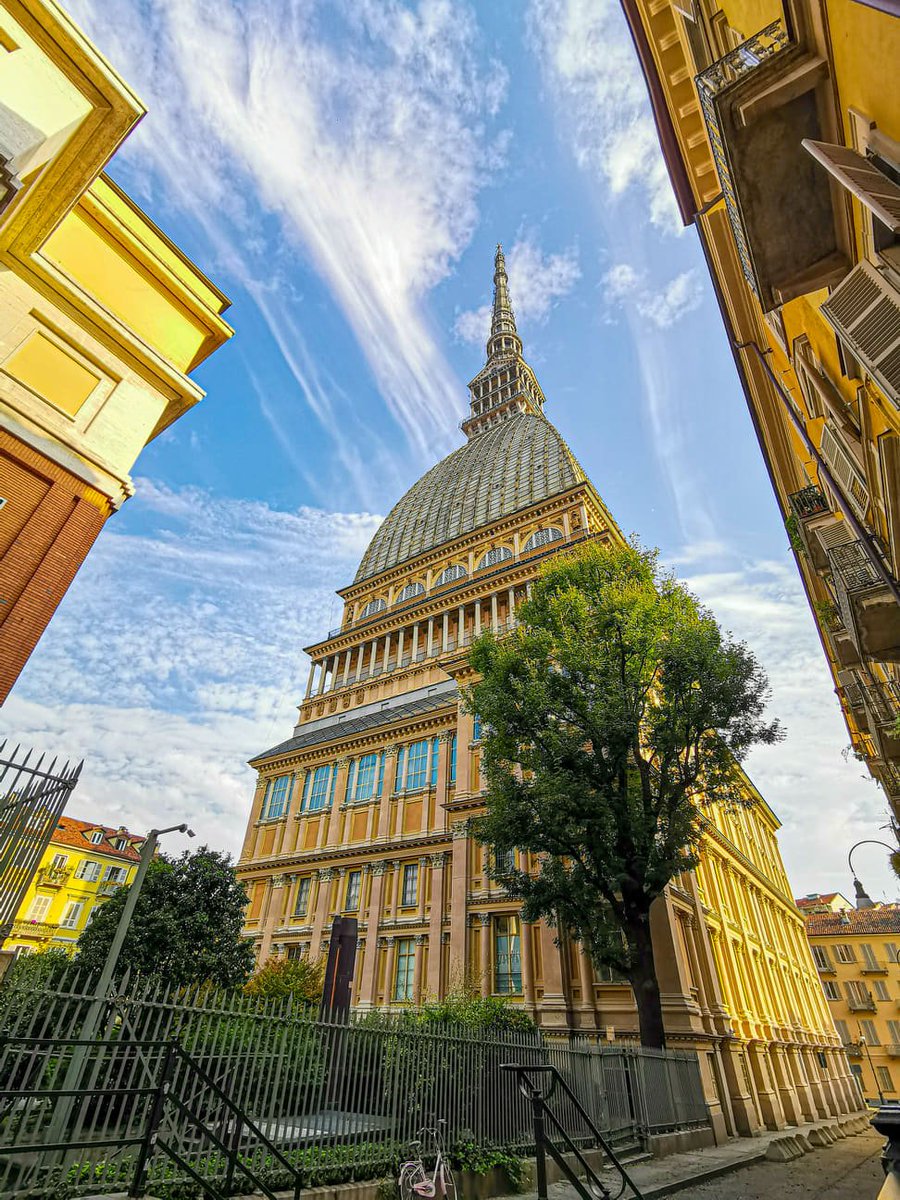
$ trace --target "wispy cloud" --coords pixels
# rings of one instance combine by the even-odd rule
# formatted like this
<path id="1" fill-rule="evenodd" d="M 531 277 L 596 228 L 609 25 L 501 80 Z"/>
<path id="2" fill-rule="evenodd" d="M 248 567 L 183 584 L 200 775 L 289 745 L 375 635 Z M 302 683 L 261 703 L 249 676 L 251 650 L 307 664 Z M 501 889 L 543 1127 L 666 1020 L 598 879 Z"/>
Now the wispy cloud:
<path id="1" fill-rule="evenodd" d="M 392 415 L 421 459 L 441 447 L 459 418 L 460 396 L 422 302 L 430 289 L 447 275 L 477 225 L 476 197 L 497 157 L 497 140 L 488 129 L 505 96 L 506 74 L 501 64 L 478 62 L 478 28 L 470 6 L 445 0 L 421 0 L 411 7 L 392 0 L 343 0 L 327 5 L 294 0 L 274 6 L 262 0 L 227 6 L 197 0 L 71 0 L 74 13 L 148 103 L 151 112 L 125 150 L 150 192 L 157 186 L 205 229 L 223 265 L 254 296 L 297 384 L 297 395 L 337 443 L 345 436 L 348 410 L 313 385 L 301 351 L 306 341 L 296 297 L 287 284 L 294 256 L 312 266 L 343 312 Z"/>
<path id="2" fill-rule="evenodd" d="M 136 536 L 105 529 L 3 709 L 6 721 L 19 739 L 74 758 L 87 758 L 71 812 L 140 829 L 190 817 L 201 837 L 234 850 L 241 842 L 254 777 L 244 764 L 251 755 L 288 736 L 307 682 L 307 659 L 302 649 L 337 621 L 342 605 L 332 589 L 350 577 L 381 518 L 367 513 L 327 513 L 312 507 L 282 512 L 261 503 L 217 500 L 197 489 L 172 490 L 142 478 L 132 513 L 153 524 L 153 536 Z"/>
<path id="3" fill-rule="evenodd" d="M 529 23 L 536 50 L 560 105 L 560 125 L 568 132 L 571 148 L 582 167 L 599 177 L 613 198 L 621 198 L 633 188 L 643 195 L 651 221 L 657 227 L 674 230 L 679 227 L 677 211 L 647 99 L 646 90 L 618 0 L 530 0 Z"/>
<path id="4" fill-rule="evenodd" d="M 602 280 L 604 296 L 609 306 L 633 305 L 639 315 L 652 322 L 658 329 L 668 329 L 682 318 L 699 307 L 704 297 L 704 292 L 698 270 L 692 268 L 680 273 L 663 285 L 650 284 L 645 273 L 640 272 L 628 263 L 618 263 L 608 270 Z"/>
<path id="5" fill-rule="evenodd" d="M 536 233 L 530 232 L 517 240 L 505 256 L 509 281 L 510 295 L 518 322 L 539 324 L 546 319 L 558 300 L 569 293 L 581 277 L 577 248 L 571 247 L 558 253 L 545 253 L 538 243 Z M 486 304 L 477 309 L 461 312 L 457 317 L 454 328 L 457 336 L 465 342 L 482 343 L 486 342 L 490 329 L 491 304 Z"/>

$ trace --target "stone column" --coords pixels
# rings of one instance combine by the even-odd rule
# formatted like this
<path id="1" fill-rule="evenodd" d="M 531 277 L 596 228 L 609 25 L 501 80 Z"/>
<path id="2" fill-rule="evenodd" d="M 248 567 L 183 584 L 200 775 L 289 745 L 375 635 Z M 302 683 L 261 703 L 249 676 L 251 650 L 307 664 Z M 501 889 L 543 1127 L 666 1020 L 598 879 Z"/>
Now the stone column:
<path id="1" fill-rule="evenodd" d="M 426 940 L 426 935 L 420 933 L 415 936 L 415 953 L 414 976 L 413 991 L 414 1001 L 417 1005 L 422 1003 L 423 999 L 422 990 L 422 981 Z"/>
<path id="2" fill-rule="evenodd" d="M 459 605 L 457 611 L 457 648 L 461 647 L 464 643 L 465 635 L 465 606 Z"/>
<path id="3" fill-rule="evenodd" d="M 349 675 L 352 656 L 352 649 L 348 649 L 345 653 L 345 663 L 341 686 L 346 687 L 349 679 Z"/>
<path id="4" fill-rule="evenodd" d="M 532 948 L 533 926 L 525 923 L 519 919 L 520 942 L 520 952 L 523 988 L 523 997 L 526 1009 L 533 1015 L 535 1004 L 535 990 L 534 967 Z"/>
<path id="5" fill-rule="evenodd" d="M 492 592 L 490 597 L 491 603 L 491 625 L 492 631 L 496 634 L 499 625 L 498 612 L 498 598 L 496 592 Z"/>
<path id="6" fill-rule="evenodd" d="M 444 612 L 442 620 L 442 652 L 446 652 L 448 648 L 449 632 L 449 610 Z"/>
<path id="7" fill-rule="evenodd" d="M 444 908 L 444 867 L 447 856 L 445 852 L 430 856 L 431 876 L 431 889 L 428 944 L 429 948 L 428 963 L 428 996 L 434 999 L 440 999 L 442 995 L 442 969 L 441 939 Z"/>
<path id="8" fill-rule="evenodd" d="M 368 674 L 370 678 L 374 675 L 377 655 L 378 640 L 376 637 L 371 643 L 371 648 Z"/>
<path id="9" fill-rule="evenodd" d="M 385 1001 L 388 1005 L 395 1001 L 396 966 L 397 954 L 397 939 L 394 935 L 380 939 L 380 946 L 387 947 L 387 958 L 385 984 Z"/>
<path id="10" fill-rule="evenodd" d="M 400 628 L 398 635 L 397 666 L 398 671 L 402 664 L 404 643 L 405 639 L 405 628 Z"/>
<path id="11" fill-rule="evenodd" d="M 313 680 L 316 668 L 316 663 L 311 661 L 307 685 L 305 695 L 305 699 L 308 700 L 312 693 Z"/>
<path id="12" fill-rule="evenodd" d="M 475 601 L 474 618 L 474 627 L 473 636 L 476 638 L 481 634 L 481 599 L 480 597 Z"/>
<path id="13" fill-rule="evenodd" d="M 507 623 L 509 627 L 513 627 L 515 624 L 515 587 L 509 587 L 508 592 L 508 606 Z"/>
<path id="14" fill-rule="evenodd" d="M 332 846 L 339 846 L 342 840 L 341 835 L 342 809 L 347 782 L 350 759 L 345 757 L 338 760 L 333 767 L 337 772 L 337 777 L 334 788 L 334 798 L 328 820 L 327 837 L 325 845 Z"/>
<path id="15" fill-rule="evenodd" d="M 326 924 L 331 912 L 330 898 L 332 881 L 336 872 L 331 868 L 323 868 L 318 871 L 318 889 L 316 903 L 316 910 L 313 924 L 310 953 L 313 958 L 318 957 L 322 951 L 322 942 L 329 935 L 326 931 Z"/>
<path id="16" fill-rule="evenodd" d="M 793 1085 L 785 1055 L 785 1047 L 779 1044 L 773 1044 L 770 1048 L 770 1061 L 783 1113 L 787 1124 L 796 1126 L 802 1123 L 802 1115 L 797 1095 Z"/>
<path id="17" fill-rule="evenodd" d="M 810 1122 L 817 1119 L 817 1114 L 805 1066 L 798 1046 L 794 1045 L 787 1048 L 786 1055 L 803 1118 Z"/>
<path id="18" fill-rule="evenodd" d="M 395 789 L 398 746 L 394 745 L 385 748 L 385 767 L 383 787 L 380 803 L 378 828 L 378 839 L 387 839 L 390 835 L 390 820 L 392 809 L 392 799 Z"/>
<path id="19" fill-rule="evenodd" d="M 768 1129 L 775 1130 L 784 1128 L 786 1124 L 777 1093 L 773 1088 L 765 1046 L 757 1041 L 749 1043 L 748 1053 L 763 1121 Z"/>
<path id="20" fill-rule="evenodd" d="M 431 658 L 434 653 L 433 643 L 434 627 L 434 617 L 430 616 L 428 620 L 427 647 L 427 657 Z"/>
<path id="21" fill-rule="evenodd" d="M 561 959 L 561 947 L 556 944 L 556 931 L 545 922 L 540 922 L 540 929 L 543 993 L 539 1006 L 540 1020 L 542 1025 L 555 1028 L 564 1028 L 568 1026 L 568 1013 L 563 984 L 563 975 Z"/>
<path id="22" fill-rule="evenodd" d="M 489 997 L 492 992 L 491 947 L 491 915 L 486 913 L 479 913 L 477 918 L 480 924 L 480 989 L 483 997 Z"/>
<path id="23" fill-rule="evenodd" d="M 592 1028 L 596 1027 L 596 1003 L 594 985 L 594 976 L 592 964 L 589 956 L 585 949 L 579 946 L 577 950 L 580 988 L 581 992 L 581 1007 L 589 1019 L 586 1023 L 587 1027 Z"/>
<path id="24" fill-rule="evenodd" d="M 365 644 L 361 643 L 358 648 L 357 663 L 354 679 L 354 682 L 357 683 L 362 679 L 365 650 Z"/>
<path id="25" fill-rule="evenodd" d="M 420 624 L 421 623 L 417 622 L 413 624 L 412 630 L 413 634 L 411 657 L 413 662 L 417 661 Z"/>
<path id="26" fill-rule="evenodd" d="M 448 801 L 449 777 L 449 762 L 452 744 L 453 734 L 449 732 L 444 732 L 439 736 L 438 759 L 438 769 L 435 799 L 435 809 L 433 825 L 434 832 L 443 832 L 447 830 L 448 816 L 446 805 Z"/>
<path id="27" fill-rule="evenodd" d="M 467 973 L 467 928 L 466 924 L 467 908 L 468 827 L 466 821 L 457 821 L 452 824 L 452 856 L 450 910 L 450 975 L 448 983 L 451 989 L 462 987 Z"/>
<path id="28" fill-rule="evenodd" d="M 366 936 L 366 950 L 359 987 L 359 1008 L 370 1008 L 376 1004 L 377 978 L 377 968 L 379 956 L 379 928 L 382 912 L 384 881 L 386 862 L 378 861 L 371 865 L 372 882 L 369 897 Z"/>
<path id="29" fill-rule="evenodd" d="M 387 633 L 385 636 L 385 644 L 383 662 L 383 672 L 388 672 L 388 664 L 390 656 L 391 634 Z"/>

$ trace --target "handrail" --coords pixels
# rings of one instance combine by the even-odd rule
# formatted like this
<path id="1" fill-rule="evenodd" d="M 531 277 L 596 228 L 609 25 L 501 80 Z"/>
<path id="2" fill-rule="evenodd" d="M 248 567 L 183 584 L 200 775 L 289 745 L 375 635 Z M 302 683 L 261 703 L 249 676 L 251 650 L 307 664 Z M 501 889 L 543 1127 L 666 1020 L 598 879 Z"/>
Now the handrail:
<path id="1" fill-rule="evenodd" d="M 535 1140 L 538 1200 L 547 1200 L 545 1153 L 548 1152 L 583 1200 L 620 1200 L 627 1186 L 631 1188 L 634 1200 L 643 1200 L 642 1194 L 619 1161 L 614 1152 L 557 1067 L 551 1064 L 501 1064 L 500 1070 L 515 1072 L 520 1093 L 531 1103 Z M 548 1103 L 556 1091 L 557 1085 L 561 1085 L 564 1092 L 586 1124 L 593 1137 L 621 1178 L 619 1190 L 614 1193 L 603 1183 L 588 1163 Z M 545 1117 L 549 1117 L 563 1142 L 575 1157 L 585 1174 L 588 1186 L 581 1181 L 545 1132 Z M 528 1077 L 531 1072 L 550 1076 L 550 1083 L 546 1093 Z"/>

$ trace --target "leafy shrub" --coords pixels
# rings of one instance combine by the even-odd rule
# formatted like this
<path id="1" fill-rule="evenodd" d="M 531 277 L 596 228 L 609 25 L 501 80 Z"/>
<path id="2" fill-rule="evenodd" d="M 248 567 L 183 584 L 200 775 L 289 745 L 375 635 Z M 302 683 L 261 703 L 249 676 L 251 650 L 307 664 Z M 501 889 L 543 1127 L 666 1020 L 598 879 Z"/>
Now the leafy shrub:
<path id="1" fill-rule="evenodd" d="M 325 964 L 324 959 L 313 960 L 306 957 L 297 959 L 269 958 L 244 986 L 243 990 L 246 995 L 268 998 L 289 996 L 306 1004 L 318 1004 L 321 1000 L 324 982 Z"/>

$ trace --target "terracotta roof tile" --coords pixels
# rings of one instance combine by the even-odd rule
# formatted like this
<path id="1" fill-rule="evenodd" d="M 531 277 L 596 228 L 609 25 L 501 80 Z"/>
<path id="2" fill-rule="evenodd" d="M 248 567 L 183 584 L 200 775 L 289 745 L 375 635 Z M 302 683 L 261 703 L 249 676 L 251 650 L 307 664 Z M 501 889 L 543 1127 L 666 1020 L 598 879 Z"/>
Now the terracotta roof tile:
<path id="1" fill-rule="evenodd" d="M 126 850 L 119 850 L 114 847 L 111 840 L 116 837 L 123 837 L 143 843 L 145 837 L 132 834 L 125 829 L 108 827 L 94 822 L 89 822 L 66 816 L 62 816 L 51 838 L 51 844 L 68 846 L 132 862 L 139 861 L 139 852 L 131 846 Z M 104 833 L 104 840 L 96 845 L 91 843 L 85 835 L 99 829 Z"/>
<path id="2" fill-rule="evenodd" d="M 880 907 L 857 910 L 853 909 L 840 913 L 835 912 L 813 913 L 805 916 L 806 931 L 809 937 L 824 936 L 847 936 L 873 934 L 900 933 L 900 905 L 887 905 Z"/>

